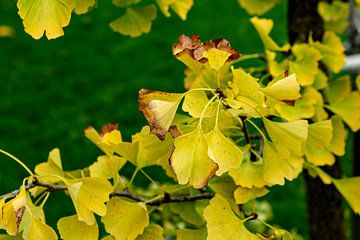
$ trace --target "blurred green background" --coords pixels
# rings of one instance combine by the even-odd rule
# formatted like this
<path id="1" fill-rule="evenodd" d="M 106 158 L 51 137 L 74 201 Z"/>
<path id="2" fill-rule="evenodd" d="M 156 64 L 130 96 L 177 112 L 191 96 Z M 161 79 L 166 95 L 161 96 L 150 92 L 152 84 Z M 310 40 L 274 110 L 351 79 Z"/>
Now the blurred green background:
<path id="1" fill-rule="evenodd" d="M 239 6 L 236 0 L 221 1 L 211 0 L 196 0 L 186 22 L 179 19 L 175 14 L 170 18 L 165 18 L 159 10 L 158 17 L 154 22 L 150 33 L 134 39 L 112 32 L 107 24 L 122 14 L 123 10 L 113 6 L 110 1 L 98 1 L 97 7 L 87 14 L 80 16 L 73 15 L 70 26 L 65 28 L 65 35 L 58 39 L 49 41 L 44 38 L 37 41 L 25 33 L 17 11 L 15 0 L 0 0 L 0 23 L 12 26 L 17 31 L 14 38 L 0 38 L 0 147 L 21 159 L 32 169 L 39 162 L 46 161 L 48 153 L 52 148 L 57 147 L 61 150 L 64 169 L 68 170 L 85 167 L 95 160 L 100 151 L 83 136 L 83 130 L 91 124 L 98 129 L 104 124 L 118 122 L 124 137 L 128 139 L 146 123 L 137 106 L 137 92 L 141 88 L 178 92 L 183 90 L 183 72 L 185 67 L 172 56 L 171 47 L 181 33 L 189 34 L 196 33 L 205 41 L 222 37 L 226 38 L 242 53 L 262 52 L 263 48 L 254 28 L 250 24 L 248 15 Z M 307 239 L 307 219 L 302 176 L 295 181 L 287 183 L 285 188 L 275 187 L 267 198 L 273 207 L 274 215 L 273 222 L 288 230 L 295 229 Z M 27 172 L 4 156 L 0 156 L 0 195 L 19 187 Z M 63 193 L 53 193 L 47 205 L 47 222 L 54 226 L 59 217 L 75 213 L 69 201 L 58 201 Z M 286 42 L 286 0 L 264 16 L 276 19 L 272 36 L 280 43 Z"/>

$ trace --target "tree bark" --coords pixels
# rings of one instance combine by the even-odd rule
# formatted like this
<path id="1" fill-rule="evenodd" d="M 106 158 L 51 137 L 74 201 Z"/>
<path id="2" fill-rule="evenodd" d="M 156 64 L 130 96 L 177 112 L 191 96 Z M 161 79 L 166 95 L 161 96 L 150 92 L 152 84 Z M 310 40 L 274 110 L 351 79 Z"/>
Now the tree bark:
<path id="1" fill-rule="evenodd" d="M 306 172 L 304 172 L 305 178 L 308 209 L 309 225 L 309 232 L 312 240 L 345 240 L 344 221 L 342 198 L 333 185 L 324 185 L 319 178 L 313 178 Z M 324 32 L 324 24 L 317 11 L 317 6 L 320 0 L 288 0 L 288 32 L 290 43 L 292 44 L 296 42 L 307 42 L 311 33 L 314 40 L 320 40 Z M 324 168 L 324 170 L 334 177 L 341 177 L 342 173 L 340 162 L 338 160 L 333 166 Z"/>

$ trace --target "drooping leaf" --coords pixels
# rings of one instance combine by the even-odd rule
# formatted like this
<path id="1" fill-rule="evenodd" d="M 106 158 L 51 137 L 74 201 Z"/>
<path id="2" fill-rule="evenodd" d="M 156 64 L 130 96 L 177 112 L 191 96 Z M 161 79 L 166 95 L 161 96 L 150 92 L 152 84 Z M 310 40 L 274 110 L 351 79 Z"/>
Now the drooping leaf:
<path id="1" fill-rule="evenodd" d="M 179 184 L 184 184 L 189 183 L 196 188 L 201 188 L 206 185 L 210 177 L 214 174 L 218 167 L 207 155 L 208 147 L 200 126 L 198 126 L 195 130 L 187 134 L 182 135 L 175 139 L 174 143 L 175 149 L 172 155 L 171 160 L 171 165 L 176 173 Z"/>
<path id="2" fill-rule="evenodd" d="M 329 150 L 333 153 L 338 156 L 343 156 L 345 153 L 345 148 L 346 140 L 348 136 L 348 134 L 343 123 L 339 117 L 335 115 L 331 117 L 331 121 L 333 129 L 332 138 L 328 147 Z"/>
<path id="3" fill-rule="evenodd" d="M 271 81 L 265 88 L 261 88 L 258 90 L 260 90 L 266 95 L 270 96 L 275 99 L 280 100 L 295 100 L 300 98 L 301 97 L 300 92 L 300 86 L 297 79 L 297 75 L 293 74 L 289 75 L 290 76 L 275 81 L 275 80 Z"/>
<path id="4" fill-rule="evenodd" d="M 163 240 L 163 228 L 160 226 L 156 224 L 149 224 L 151 225 L 147 226 L 142 234 L 135 239 L 137 240 Z"/>
<path id="5" fill-rule="evenodd" d="M 314 81 L 318 70 L 318 62 L 321 58 L 321 53 L 316 49 L 311 47 L 307 44 L 294 44 L 291 49 L 291 50 L 295 57 L 295 60 L 289 62 L 289 73 L 296 73 L 297 81 L 303 86 L 311 85 Z"/>
<path id="6" fill-rule="evenodd" d="M 242 8 L 243 8 L 251 15 L 262 15 L 274 7 L 279 1 L 280 0 L 238 0 L 238 2 Z"/>
<path id="7" fill-rule="evenodd" d="M 207 228 L 208 234 L 207 240 L 216 240 L 220 239 L 227 240 L 231 240 L 235 239 L 242 240 L 258 240 L 257 236 L 246 229 L 244 225 L 244 221 L 238 218 L 233 212 L 228 202 L 224 198 L 217 194 L 213 197 L 209 204 L 206 208 L 204 212 L 204 216 L 206 220 L 207 224 Z"/>
<path id="8" fill-rule="evenodd" d="M 61 238 L 64 240 L 80 240 L 84 239 L 93 240 L 97 240 L 98 238 L 99 233 L 98 226 L 96 222 L 92 225 L 88 225 L 78 219 L 77 215 L 71 215 L 73 216 L 64 217 L 59 220 L 57 224 L 57 227 L 60 233 Z"/>
<path id="9" fill-rule="evenodd" d="M 193 4 L 193 0 L 156 0 L 157 3 L 160 9 L 166 17 L 170 17 L 170 15 L 169 8 L 173 10 L 182 20 L 186 20 L 187 14 L 191 8 Z"/>
<path id="10" fill-rule="evenodd" d="M 138 100 L 139 104 L 139 108 L 143 113 L 150 126 L 151 132 L 156 134 L 160 139 L 163 139 L 171 124 L 175 116 L 178 107 L 183 96 L 182 94 L 167 93 L 163 92 L 152 91 L 144 89 L 139 90 L 139 96 Z"/>
<path id="11" fill-rule="evenodd" d="M 75 6 L 74 10 L 76 14 L 84 14 L 88 12 L 90 8 L 94 6 L 96 4 L 96 0 L 75 0 Z"/>
<path id="12" fill-rule="evenodd" d="M 266 188 L 248 188 L 238 187 L 234 192 L 234 196 L 237 204 L 244 204 L 256 198 L 261 197 L 269 193 L 269 190 Z"/>
<path id="13" fill-rule="evenodd" d="M 40 39 L 45 31 L 47 39 L 53 39 L 61 36 L 64 34 L 63 27 L 66 27 L 70 23 L 71 13 L 74 7 L 73 1 L 69 0 L 54 0 L 50 1 L 46 0 L 18 0 L 17 4 L 19 16 L 23 19 L 23 24 L 26 32 L 31 35 L 35 39 Z"/>
<path id="14" fill-rule="evenodd" d="M 110 27 L 115 31 L 127 36 L 136 37 L 149 32 L 151 28 L 152 22 L 156 17 L 156 6 L 152 4 L 150 5 L 139 8 L 127 8 L 125 14 L 110 23 Z"/>
<path id="15" fill-rule="evenodd" d="M 79 180 L 66 180 L 65 184 L 67 185 L 69 194 L 71 198 L 77 213 L 79 220 L 84 222 L 89 225 L 93 225 L 95 222 L 95 218 L 93 212 L 101 216 L 105 215 L 107 211 L 106 207 L 104 203 L 109 200 L 109 196 L 113 189 L 111 185 L 106 179 L 102 178 L 84 178 Z"/>
<path id="16" fill-rule="evenodd" d="M 102 221 L 105 226 L 105 230 L 112 235 L 117 239 L 121 240 L 134 239 L 144 232 L 145 228 L 149 225 L 149 218 L 145 204 L 141 203 L 133 203 L 121 198 L 112 198 L 107 204 L 108 211 L 106 215 L 102 217 Z"/>
<path id="17" fill-rule="evenodd" d="M 206 229 L 195 229 L 197 230 L 191 229 L 178 229 L 176 232 L 176 239 L 179 240 L 206 240 L 207 238 L 207 233 Z"/>
<path id="18" fill-rule="evenodd" d="M 254 17 L 250 19 L 251 23 L 253 24 L 257 31 L 265 47 L 265 49 L 275 51 L 285 51 L 289 50 L 290 46 L 289 44 L 285 44 L 284 46 L 280 47 L 269 35 L 273 27 L 273 21 L 269 19 L 261 19 L 257 17 Z"/>
<path id="19" fill-rule="evenodd" d="M 338 190 L 343 196 L 347 201 L 355 213 L 360 214 L 360 187 L 359 189 L 360 183 L 360 177 L 355 177 L 351 178 L 347 178 L 338 180 L 333 179 L 334 184 Z"/>

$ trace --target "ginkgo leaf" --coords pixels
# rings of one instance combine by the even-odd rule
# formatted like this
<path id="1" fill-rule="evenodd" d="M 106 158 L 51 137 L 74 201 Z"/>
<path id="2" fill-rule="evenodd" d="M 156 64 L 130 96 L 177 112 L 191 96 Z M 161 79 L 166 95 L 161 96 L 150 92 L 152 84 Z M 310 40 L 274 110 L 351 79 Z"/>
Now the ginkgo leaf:
<path id="1" fill-rule="evenodd" d="M 42 163 L 38 164 L 35 168 L 35 173 L 40 176 L 45 176 L 41 180 L 48 183 L 55 183 L 59 181 L 59 178 L 48 176 L 45 175 L 52 175 L 63 176 L 62 164 L 60 154 L 60 152 L 58 148 L 56 148 L 51 151 L 50 151 L 47 162 Z"/>
<path id="2" fill-rule="evenodd" d="M 112 1 L 115 6 L 120 7 L 127 7 L 131 5 L 133 5 L 143 0 L 114 0 Z"/>
<path id="3" fill-rule="evenodd" d="M 348 24 L 349 8 L 348 3 L 336 0 L 330 3 L 324 2 L 319 2 L 318 7 L 318 11 L 320 16 L 321 16 L 325 23 L 325 29 L 331 31 L 333 31 L 339 34 L 340 34 L 347 28 Z"/>
<path id="4" fill-rule="evenodd" d="M 58 238 L 55 231 L 49 226 L 39 220 L 35 218 L 33 218 L 30 225 L 30 229 L 28 239 L 47 240 L 57 240 Z"/>
<path id="5" fill-rule="evenodd" d="M 339 102 L 325 106 L 327 108 L 337 115 L 350 127 L 353 132 L 355 132 L 360 129 L 360 93 L 358 92 L 352 91 L 346 98 Z"/>
<path id="6" fill-rule="evenodd" d="M 289 149 L 291 153 L 301 157 L 304 153 L 304 148 L 305 144 L 308 134 L 308 124 L 306 120 L 300 120 L 289 122 L 274 122 L 267 119 L 263 117 L 263 122 L 266 129 L 270 137 L 272 142 L 277 145 L 282 145 Z"/>
<path id="7" fill-rule="evenodd" d="M 134 239 L 144 232 L 145 228 L 149 225 L 149 218 L 145 204 L 141 203 L 133 203 L 121 198 L 112 198 L 107 204 L 108 211 L 106 215 L 102 217 L 102 221 L 104 224 L 106 231 L 112 235 L 118 240 Z"/>
<path id="8" fill-rule="evenodd" d="M 273 27 L 273 21 L 269 19 L 261 19 L 257 17 L 254 17 L 250 19 L 251 23 L 253 24 L 257 31 L 265 47 L 265 49 L 275 51 L 285 51 L 289 50 L 290 46 L 289 44 L 285 44 L 285 45 L 281 47 L 276 43 L 274 41 L 269 35 Z"/>
<path id="9" fill-rule="evenodd" d="M 294 240 L 293 236 L 288 231 L 281 229 L 274 229 L 276 237 L 278 238 L 276 239 L 285 240 Z"/>
<path id="10" fill-rule="evenodd" d="M 170 8 L 183 20 L 186 20 L 187 14 L 191 8 L 193 4 L 193 0 L 156 0 L 156 2 L 158 5 L 160 9 L 166 17 L 170 17 L 169 7 Z"/>
<path id="11" fill-rule="evenodd" d="M 196 118 L 200 118 L 202 112 L 209 101 L 209 100 L 204 91 L 194 91 L 185 95 L 183 104 L 182 105 L 182 110 L 189 113 L 192 117 Z M 213 117 L 216 113 L 216 105 L 212 103 L 204 114 L 204 117 Z"/>
<path id="12" fill-rule="evenodd" d="M 335 73 L 338 73 L 342 69 L 345 62 L 344 48 L 342 44 L 340 39 L 334 32 L 326 31 L 323 36 L 322 42 L 316 41 L 315 42 L 310 38 L 309 42 L 311 46 L 317 49 L 321 53 L 322 57 L 321 61 L 331 70 Z"/>
<path id="13" fill-rule="evenodd" d="M 351 92 L 351 81 L 350 76 L 345 76 L 339 78 L 333 79 L 330 81 L 328 86 L 325 90 L 324 92 L 327 100 L 330 104 L 332 104 L 343 101 Z"/>
<path id="14" fill-rule="evenodd" d="M 263 92 L 264 94 L 272 97 L 278 100 L 295 100 L 300 98 L 301 97 L 300 92 L 300 86 L 297 80 L 297 78 L 295 74 L 288 75 L 290 76 L 275 81 L 275 80 L 271 81 L 265 88 L 260 88 L 259 90 Z"/>
<path id="15" fill-rule="evenodd" d="M 327 87 L 328 85 L 328 78 L 324 72 L 320 69 L 318 69 L 317 73 L 316 73 L 314 81 L 312 85 L 312 87 L 313 87 L 318 90 L 321 90 Z"/>
<path id="16" fill-rule="evenodd" d="M 347 201 L 355 213 L 360 214 L 360 187 L 359 189 L 360 183 L 360 177 L 355 177 L 351 178 L 347 178 L 338 180 L 333 179 L 334 184 L 338 190 L 343 196 Z"/>
<path id="17" fill-rule="evenodd" d="M 156 6 L 152 4 L 150 5 L 139 8 L 127 8 L 125 14 L 110 23 L 110 27 L 115 31 L 120 33 L 124 35 L 128 35 L 132 37 L 138 37 L 144 33 L 148 33 L 151 28 L 152 22 L 156 17 Z"/>
<path id="18" fill-rule="evenodd" d="M 14 236 L 18 233 L 18 222 L 19 220 L 17 216 L 14 208 L 12 204 L 13 200 L 9 201 L 5 203 L 5 199 L 4 198 L 2 204 L 0 211 L 0 229 L 2 229 L 6 230 L 7 234 Z"/>
<path id="19" fill-rule="evenodd" d="M 176 138 L 174 142 L 175 149 L 173 153 L 170 161 L 173 168 L 176 174 L 179 184 L 184 184 L 189 183 L 196 188 L 201 188 L 206 185 L 210 177 L 214 174 L 218 167 L 208 156 L 208 146 L 199 125 L 195 130 L 187 134 L 182 135 Z"/>
<path id="20" fill-rule="evenodd" d="M 197 202 L 184 202 L 180 203 L 174 203 L 170 204 L 170 210 L 175 213 L 179 215 L 184 221 L 191 224 L 195 226 L 202 226 L 204 223 L 204 219 L 199 214 L 196 210 L 196 206 Z"/>
<path id="21" fill-rule="evenodd" d="M 297 81 L 303 86 L 311 85 L 314 82 L 316 74 L 318 70 L 318 62 L 322 57 L 320 52 L 316 49 L 311 47 L 307 44 L 294 44 L 291 49 L 291 50 L 295 57 L 295 60 L 289 62 L 289 73 L 296 73 Z"/>
<path id="22" fill-rule="evenodd" d="M 244 8 L 247 12 L 248 14 L 253 15 L 262 15 L 274 7 L 279 1 L 280 0 L 238 0 L 238 2 L 242 8 Z"/>
<path id="23" fill-rule="evenodd" d="M 348 136 L 348 134 L 343 123 L 339 117 L 335 115 L 331 117 L 331 121 L 333 129 L 332 136 L 332 138 L 328 147 L 329 150 L 333 153 L 338 156 L 342 156 L 345 154 L 345 150 L 346 140 Z"/>
<path id="24" fill-rule="evenodd" d="M 151 224 L 147 227 L 146 227 L 144 231 L 141 235 L 136 238 L 136 240 L 163 240 L 163 228 L 160 226 L 156 224 Z"/>
<path id="25" fill-rule="evenodd" d="M 170 126 L 175 116 L 176 112 L 181 100 L 182 100 L 183 94 L 179 94 L 160 92 L 141 89 L 139 92 L 139 96 L 138 100 L 139 104 L 139 108 L 143 113 L 150 126 L 151 132 L 156 134 L 160 139 L 164 139 L 164 137 Z"/>
<path id="26" fill-rule="evenodd" d="M 318 91 L 314 91 L 313 94 L 314 100 L 316 100 L 314 105 L 315 112 L 311 119 L 313 122 L 317 122 L 322 121 L 328 119 L 329 115 L 327 111 L 325 111 L 324 106 L 325 108 L 323 95 L 319 92 Z"/>
<path id="27" fill-rule="evenodd" d="M 234 196 L 237 204 L 244 204 L 256 198 L 261 197 L 269 193 L 269 190 L 266 188 L 248 188 L 238 187 L 234 192 Z"/>
<path id="28" fill-rule="evenodd" d="M 126 160 L 120 157 L 116 156 L 110 156 L 103 155 L 105 156 L 99 156 L 96 162 L 92 164 L 89 168 L 91 177 L 109 179 L 117 179 L 118 174 L 117 174 L 120 169 L 125 165 L 126 161 Z"/>
<path id="29" fill-rule="evenodd" d="M 233 212 L 228 202 L 224 198 L 217 194 L 210 201 L 210 203 L 204 211 L 204 216 L 206 220 L 207 224 L 207 228 L 208 234 L 207 240 L 216 240 L 220 239 L 225 240 L 231 240 L 235 239 L 242 240 L 258 240 L 257 236 L 246 229 L 244 225 L 244 221 L 238 218 Z"/>
<path id="30" fill-rule="evenodd" d="M 63 35 L 63 27 L 65 27 L 69 24 L 74 4 L 72 0 L 54 0 L 50 1 L 46 0 L 18 0 L 17 4 L 19 16 L 23 19 L 23 24 L 26 32 L 31 35 L 35 39 L 40 39 L 45 31 L 47 39 L 53 39 Z"/>
<path id="31" fill-rule="evenodd" d="M 292 155 L 288 148 L 290 144 L 290 141 L 287 143 L 276 142 L 272 143 L 267 140 L 264 141 L 263 160 L 263 177 L 265 181 L 269 184 L 275 185 L 276 184 L 281 185 L 285 185 L 285 179 L 290 181 L 294 179 L 301 173 L 303 165 L 303 160 L 301 156 Z M 287 138 L 290 138 L 289 134 Z M 298 147 L 292 149 L 297 149 Z"/>
<path id="32" fill-rule="evenodd" d="M 117 124 L 113 125 L 114 124 L 110 124 L 103 126 L 101 133 L 98 133 L 94 128 L 90 126 L 84 130 L 84 135 L 100 149 L 105 153 L 110 156 L 112 155 L 114 151 L 113 146 L 122 142 L 122 137 L 120 131 L 117 130 L 118 127 Z"/>
<path id="33" fill-rule="evenodd" d="M 63 240 L 80 240 L 84 239 L 93 240 L 97 240 L 98 238 L 99 233 L 98 226 L 96 222 L 92 225 L 88 225 L 78 219 L 77 215 L 73 215 L 73 216 L 64 217 L 59 220 L 57 224 L 57 227 L 59 231 L 60 235 Z"/>
<path id="34" fill-rule="evenodd" d="M 253 162 L 249 159 L 244 159 L 244 160 L 239 169 L 230 169 L 229 174 L 233 179 L 237 186 L 238 185 L 244 187 L 250 188 L 254 187 L 261 188 L 267 185 L 263 177 L 263 163 L 259 161 Z"/>
<path id="35" fill-rule="evenodd" d="M 306 168 L 307 168 L 309 175 L 314 178 L 317 177 L 321 178 L 320 179 L 324 184 L 329 185 L 332 183 L 333 179 L 331 176 L 330 176 L 319 167 L 317 167 L 311 164 L 307 164 L 303 166 Z"/>
<path id="36" fill-rule="evenodd" d="M 90 8 L 94 6 L 96 4 L 96 0 L 75 0 L 75 6 L 74 10 L 76 14 L 84 14 L 88 12 Z"/>
<path id="37" fill-rule="evenodd" d="M 217 125 L 216 125 L 214 129 L 205 136 L 206 141 L 208 145 L 208 156 L 217 164 L 219 168 L 215 174 L 219 176 L 226 172 L 230 169 L 236 169 L 240 167 L 243 158 L 243 154 L 240 148 L 234 143 L 229 139 L 224 136 Z"/>
<path id="38" fill-rule="evenodd" d="M 176 239 L 179 240 L 206 240 L 207 238 L 207 233 L 206 229 L 178 229 L 176 232 Z"/>
<path id="39" fill-rule="evenodd" d="M 211 48 L 206 51 L 204 51 L 203 56 L 204 57 L 207 59 L 208 59 L 210 67 L 215 70 L 218 71 L 224 66 L 227 60 L 231 55 L 231 54 L 225 51 L 220 50 L 216 48 Z"/>
<path id="40" fill-rule="evenodd" d="M 272 51 L 270 51 L 266 49 L 265 51 L 269 69 L 270 74 L 274 77 L 277 77 L 285 72 L 286 69 L 288 69 L 288 62 L 289 62 L 287 58 L 280 62 L 278 62 L 275 60 L 276 56 L 276 53 Z"/>
<path id="41" fill-rule="evenodd" d="M 326 121 L 317 122 L 309 125 L 308 133 L 308 137 L 306 145 L 305 155 L 307 160 L 317 166 L 330 165 L 334 164 L 335 158 L 332 153 L 328 149 L 329 145 L 332 138 L 333 129 L 332 125 L 331 120 L 324 120 Z"/>
<path id="42" fill-rule="evenodd" d="M 104 203 L 108 201 L 110 193 L 113 191 L 113 187 L 111 185 L 106 179 L 102 178 L 84 178 L 80 180 L 66 180 L 65 184 L 67 185 L 68 191 L 70 196 L 72 200 L 78 216 L 79 220 L 84 222 L 89 225 L 95 224 L 95 218 L 93 212 L 101 216 L 105 215 L 107 211 L 106 207 Z"/>

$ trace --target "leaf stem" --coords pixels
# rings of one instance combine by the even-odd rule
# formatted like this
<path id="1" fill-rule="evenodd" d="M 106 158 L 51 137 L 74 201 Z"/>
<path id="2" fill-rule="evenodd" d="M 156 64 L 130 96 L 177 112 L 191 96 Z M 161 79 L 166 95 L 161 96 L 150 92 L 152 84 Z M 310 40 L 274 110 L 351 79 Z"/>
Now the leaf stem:
<path id="1" fill-rule="evenodd" d="M 20 165 L 32 176 L 35 174 L 20 160 L 11 154 L 1 149 L 0 148 L 0 153 L 1 153 L 7 156 L 16 162 Z"/>
<path id="2" fill-rule="evenodd" d="M 201 130 L 202 119 L 203 121 L 204 115 L 206 112 L 206 111 L 210 105 L 218 96 L 219 95 L 214 95 L 208 102 L 204 108 L 201 114 L 198 126 L 198 128 L 199 126 Z"/>
<path id="3" fill-rule="evenodd" d="M 248 119 L 245 121 L 247 121 L 260 133 L 264 140 L 266 140 L 267 139 L 265 135 L 261 130 L 252 120 Z"/>
<path id="4" fill-rule="evenodd" d="M 157 186 L 159 186 L 159 184 L 147 174 L 144 170 L 140 168 L 139 171 L 149 180 L 154 184 Z"/>
<path id="5" fill-rule="evenodd" d="M 130 180 L 128 188 L 130 189 L 133 182 L 139 170 L 139 168 L 136 168 L 132 175 L 131 179 Z"/>

